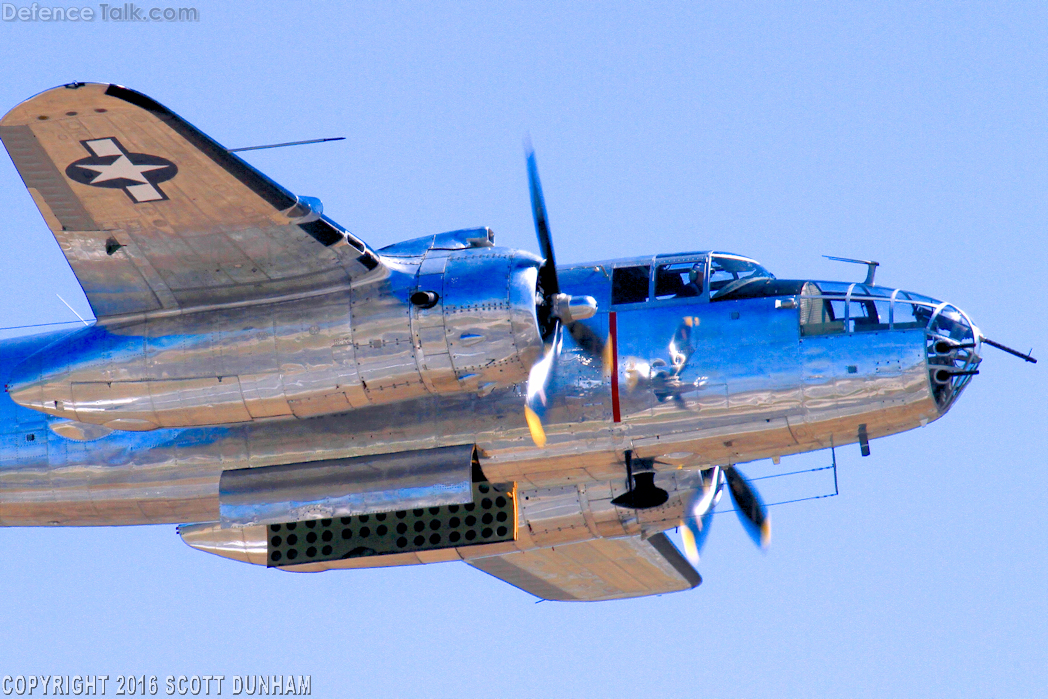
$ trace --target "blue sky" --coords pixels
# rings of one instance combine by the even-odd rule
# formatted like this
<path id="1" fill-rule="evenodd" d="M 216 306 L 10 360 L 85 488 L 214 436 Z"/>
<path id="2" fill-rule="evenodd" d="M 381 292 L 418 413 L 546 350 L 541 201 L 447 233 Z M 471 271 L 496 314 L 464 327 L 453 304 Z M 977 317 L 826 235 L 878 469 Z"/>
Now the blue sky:
<path id="1" fill-rule="evenodd" d="M 373 245 L 475 225 L 491 225 L 500 244 L 535 250 L 521 142 L 528 131 L 536 145 L 559 262 L 711 248 L 750 254 L 782 278 L 860 279 L 861 270 L 823 260 L 823 254 L 877 259 L 879 281 L 957 303 L 992 339 L 1047 355 L 1048 7 L 1042 3 L 648 3 L 344 3 L 200 3 L 199 23 L 0 23 L 0 112 L 44 89 L 75 80 L 111 81 L 144 91 L 230 147 L 341 135 L 343 142 L 252 154 L 249 160 L 294 192 L 322 197 L 328 214 Z M 1048 556 L 1042 530 L 1048 499 L 1046 371 L 989 349 L 981 373 L 947 417 L 922 429 L 873 442 L 869 459 L 852 447 L 839 451 L 841 497 L 775 508 L 772 550 L 756 552 L 732 516 L 718 517 L 700 568 L 706 582 L 693 592 L 616 603 L 544 604 L 462 564 L 296 576 L 237 564 L 186 548 L 171 527 L 0 531 L 0 674 L 312 674 L 314 696 L 519 697 L 810 697 L 1029 697 L 1048 687 Z M 56 292 L 85 314 L 86 300 L 8 159 L 0 156 L 0 326 L 72 319 Z M 828 453 L 783 459 L 789 471 L 826 465 Z M 771 472 L 772 464 L 752 464 L 747 473 Z"/>

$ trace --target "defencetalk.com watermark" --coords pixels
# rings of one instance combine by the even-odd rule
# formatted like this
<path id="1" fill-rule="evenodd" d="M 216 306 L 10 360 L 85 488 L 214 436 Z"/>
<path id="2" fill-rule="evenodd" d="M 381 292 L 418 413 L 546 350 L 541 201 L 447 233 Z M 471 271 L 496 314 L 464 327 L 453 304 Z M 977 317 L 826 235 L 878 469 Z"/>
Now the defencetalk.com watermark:
<path id="1" fill-rule="evenodd" d="M 108 4 L 101 3 L 96 6 L 46 6 L 35 2 L 29 5 L 0 4 L 0 16 L 4 22 L 92 22 L 96 21 L 111 22 L 200 22 L 200 10 L 195 7 L 143 7 L 134 3 Z"/>

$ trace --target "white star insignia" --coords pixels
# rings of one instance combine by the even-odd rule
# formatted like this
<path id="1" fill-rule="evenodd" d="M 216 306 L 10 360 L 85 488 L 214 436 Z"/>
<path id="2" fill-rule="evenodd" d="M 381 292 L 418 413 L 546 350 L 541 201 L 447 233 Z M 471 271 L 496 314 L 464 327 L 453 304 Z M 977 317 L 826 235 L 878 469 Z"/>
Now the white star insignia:
<path id="1" fill-rule="evenodd" d="M 92 185 L 107 181 L 118 179 L 125 179 L 144 184 L 149 184 L 143 173 L 164 168 L 165 165 L 134 165 L 126 155 L 121 154 L 119 158 L 109 165 L 80 165 L 81 168 L 93 170 L 99 173 L 91 182 Z"/>

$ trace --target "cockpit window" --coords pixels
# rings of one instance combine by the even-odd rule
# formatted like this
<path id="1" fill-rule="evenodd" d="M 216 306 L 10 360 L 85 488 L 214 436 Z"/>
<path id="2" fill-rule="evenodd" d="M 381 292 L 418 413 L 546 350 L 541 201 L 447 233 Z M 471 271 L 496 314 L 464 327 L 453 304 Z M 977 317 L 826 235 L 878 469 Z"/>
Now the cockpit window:
<path id="1" fill-rule="evenodd" d="M 648 300 L 650 269 L 649 265 L 639 266 L 614 268 L 612 275 L 612 304 L 624 304 L 644 302 Z"/>
<path id="2" fill-rule="evenodd" d="M 730 293 L 751 281 L 764 278 L 774 278 L 773 275 L 755 261 L 742 258 L 714 255 L 711 262 L 709 287 L 711 294 L 711 298 Z"/>
<path id="3" fill-rule="evenodd" d="M 682 262 L 660 265 L 656 268 L 655 285 L 655 300 L 665 300 L 681 298 L 692 298 L 700 296 L 703 290 L 705 271 L 705 262 L 700 260 L 696 262 Z"/>

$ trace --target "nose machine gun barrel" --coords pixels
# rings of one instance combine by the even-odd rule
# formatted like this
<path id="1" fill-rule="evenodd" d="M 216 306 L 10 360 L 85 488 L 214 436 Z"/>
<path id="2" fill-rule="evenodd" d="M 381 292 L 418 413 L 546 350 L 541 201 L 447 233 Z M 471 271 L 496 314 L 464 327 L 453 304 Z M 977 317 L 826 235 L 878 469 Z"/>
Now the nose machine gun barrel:
<path id="1" fill-rule="evenodd" d="M 1015 356 L 1021 358 L 1030 363 L 1037 363 L 1037 360 L 1030 354 L 1025 354 L 989 339 L 983 336 L 980 341 Z"/>

